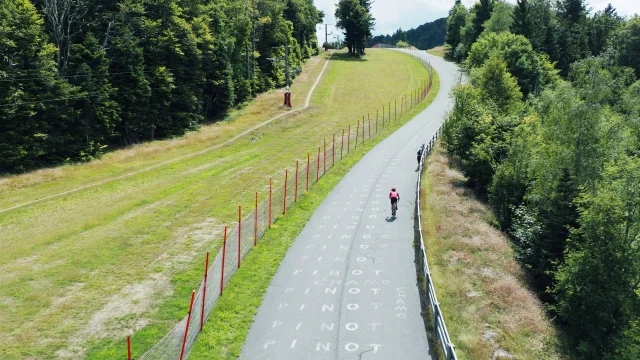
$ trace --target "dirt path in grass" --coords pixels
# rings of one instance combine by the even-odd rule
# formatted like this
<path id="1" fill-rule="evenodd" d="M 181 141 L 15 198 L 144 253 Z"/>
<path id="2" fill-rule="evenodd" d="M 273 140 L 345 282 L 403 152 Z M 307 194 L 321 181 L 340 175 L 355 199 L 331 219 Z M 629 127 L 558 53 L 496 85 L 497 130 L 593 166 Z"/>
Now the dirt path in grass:
<path id="1" fill-rule="evenodd" d="M 306 98 L 305 104 L 301 107 L 283 112 L 247 130 L 246 130 L 226 141 L 196 152 L 177 157 L 139 170 L 79 187 L 69 190 L 57 193 L 2 209 L 0 209 L 0 213 L 26 206 L 53 198 L 73 193 L 79 191 L 125 178 L 182 160 L 197 156 L 220 148 L 229 144 L 248 134 L 265 126 L 285 116 L 306 110 L 309 106 L 310 100 L 313 93 L 321 79 L 329 62 L 327 58 L 322 69 L 315 82 L 309 91 Z M 331 57 L 332 52 L 329 57 Z"/>
<path id="2" fill-rule="evenodd" d="M 306 109 L 280 118 L 222 147 L 123 178 L 0 213 L 0 359 L 51 358 L 59 351 L 59 357 L 100 359 L 112 357 L 114 349 L 122 349 L 123 334 L 136 330 L 134 352 L 149 348 L 184 316 L 184 300 L 199 283 L 206 251 L 216 253 L 221 245 L 220 230 L 236 221 L 239 204 L 244 210 L 253 206 L 256 191 L 263 200 L 271 176 L 276 189 L 283 182 L 285 169 L 294 166 L 296 160 L 317 149 L 317 145 L 370 111 L 405 92 L 408 87 L 417 87 L 426 76 L 424 67 L 409 57 L 380 50 L 371 52 L 364 62 L 354 62 L 338 53 L 333 55 L 315 89 Z M 247 107 L 233 111 L 226 121 L 204 126 L 200 130 L 175 139 L 143 144 L 109 153 L 100 160 L 85 164 L 64 166 L 0 180 L 0 208 L 6 208 L 138 171 L 181 156 L 199 152 L 226 141 L 262 123 L 268 114 L 280 111 L 281 93 L 261 94 Z M 301 107 L 325 65 L 325 55 L 308 62 L 293 88 Z M 338 98 L 357 101 L 331 102 L 328 95 L 334 93 Z M 91 327 L 100 328 L 100 335 L 85 330 Z"/>

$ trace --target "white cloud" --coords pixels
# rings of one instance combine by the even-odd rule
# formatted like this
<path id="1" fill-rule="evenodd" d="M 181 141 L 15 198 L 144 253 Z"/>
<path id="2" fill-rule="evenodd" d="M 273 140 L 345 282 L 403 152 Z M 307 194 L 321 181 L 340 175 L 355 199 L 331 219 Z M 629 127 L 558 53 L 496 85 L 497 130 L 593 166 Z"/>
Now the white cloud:
<path id="1" fill-rule="evenodd" d="M 400 28 L 407 30 L 428 22 L 447 16 L 449 10 L 456 0 L 374 0 L 372 7 L 372 13 L 377 22 L 373 34 L 389 34 Z M 604 9 L 610 2 L 617 10 L 620 16 L 632 16 L 640 13 L 640 0 L 587 0 L 588 7 L 592 8 L 592 13 Z M 334 15 L 335 5 L 339 0 L 314 0 L 316 7 L 325 13 L 324 23 L 331 24 L 336 24 Z M 330 25 L 328 30 L 334 34 L 329 35 L 329 41 L 333 41 L 336 35 L 342 36 L 341 31 Z M 318 38 L 321 44 L 325 41 L 324 26 L 318 26 Z M 477 0 L 462 0 L 463 4 L 468 7 L 474 4 Z M 506 0 L 513 3 L 517 0 Z"/>

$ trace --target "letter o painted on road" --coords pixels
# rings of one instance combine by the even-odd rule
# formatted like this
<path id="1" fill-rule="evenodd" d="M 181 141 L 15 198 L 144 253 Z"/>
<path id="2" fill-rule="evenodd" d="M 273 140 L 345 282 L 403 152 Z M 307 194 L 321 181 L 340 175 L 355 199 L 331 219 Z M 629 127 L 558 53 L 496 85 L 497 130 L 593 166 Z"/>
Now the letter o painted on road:
<path id="1" fill-rule="evenodd" d="M 372 229 L 375 227 L 372 225 L 367 225 L 366 228 L 368 229 Z"/>
<path id="2" fill-rule="evenodd" d="M 390 280 L 384 280 L 383 279 L 382 284 L 386 284 L 385 285 L 390 283 Z"/>
<path id="3" fill-rule="evenodd" d="M 348 310 L 357 310 L 359 307 L 359 305 L 354 303 L 350 304 L 348 304 L 347 307 Z"/>
<path id="4" fill-rule="evenodd" d="M 361 275 L 362 273 L 362 271 L 360 270 L 353 270 L 352 273 L 354 275 Z"/>
<path id="5" fill-rule="evenodd" d="M 363 238 L 367 239 L 371 238 L 371 235 L 363 235 Z"/>
<path id="6" fill-rule="evenodd" d="M 365 262 L 366 260 L 366 258 L 364 257 L 358 257 L 357 260 L 359 262 Z"/>
<path id="7" fill-rule="evenodd" d="M 345 345 L 345 350 L 350 351 L 348 352 L 353 352 L 358 350 L 359 349 L 359 345 L 354 343 L 349 343 Z"/>
<path id="8" fill-rule="evenodd" d="M 359 246 L 361 247 L 359 248 L 364 249 L 368 249 L 369 247 L 369 245 L 365 244 Z M 368 236 L 366 235 L 362 237 Z"/>
<path id="9" fill-rule="evenodd" d="M 360 291 L 360 289 L 358 288 L 350 288 L 349 291 L 350 294 L 358 294 Z"/>
<path id="10" fill-rule="evenodd" d="M 406 318 L 406 314 L 402 313 L 400 313 L 396 316 L 401 319 L 402 319 Z"/>
<path id="11" fill-rule="evenodd" d="M 358 329 L 358 325 L 355 323 L 347 323 L 345 327 L 346 329 L 350 331 L 354 331 Z"/>
<path id="12" fill-rule="evenodd" d="M 380 202 L 378 201 L 372 201 L 372 204 L 377 204 Z"/>
<path id="13" fill-rule="evenodd" d="M 368 217 L 373 218 L 377 218 L 377 215 L 371 215 Z"/>

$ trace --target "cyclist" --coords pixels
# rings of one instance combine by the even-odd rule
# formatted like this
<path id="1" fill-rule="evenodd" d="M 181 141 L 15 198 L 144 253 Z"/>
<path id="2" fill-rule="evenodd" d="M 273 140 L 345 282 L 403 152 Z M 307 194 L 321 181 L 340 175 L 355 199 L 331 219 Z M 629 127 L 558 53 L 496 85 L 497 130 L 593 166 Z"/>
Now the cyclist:
<path id="1" fill-rule="evenodd" d="M 400 199 L 400 196 L 395 187 L 393 188 L 392 188 L 390 193 L 389 196 L 391 202 L 392 210 L 395 205 L 395 207 L 397 212 L 397 203 Z"/>
<path id="2" fill-rule="evenodd" d="M 421 159 L 424 149 L 425 145 L 423 143 L 422 145 L 418 151 L 417 154 L 417 160 L 419 166 Z"/>

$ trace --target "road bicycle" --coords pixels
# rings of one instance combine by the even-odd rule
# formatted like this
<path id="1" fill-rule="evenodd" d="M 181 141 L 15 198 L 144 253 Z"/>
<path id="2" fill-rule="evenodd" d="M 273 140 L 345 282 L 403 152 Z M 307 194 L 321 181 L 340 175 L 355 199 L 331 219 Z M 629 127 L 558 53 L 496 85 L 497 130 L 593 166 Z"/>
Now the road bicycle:
<path id="1" fill-rule="evenodd" d="M 391 207 L 392 215 L 395 219 L 397 208 L 397 200 L 396 202 L 392 202 Z"/>

